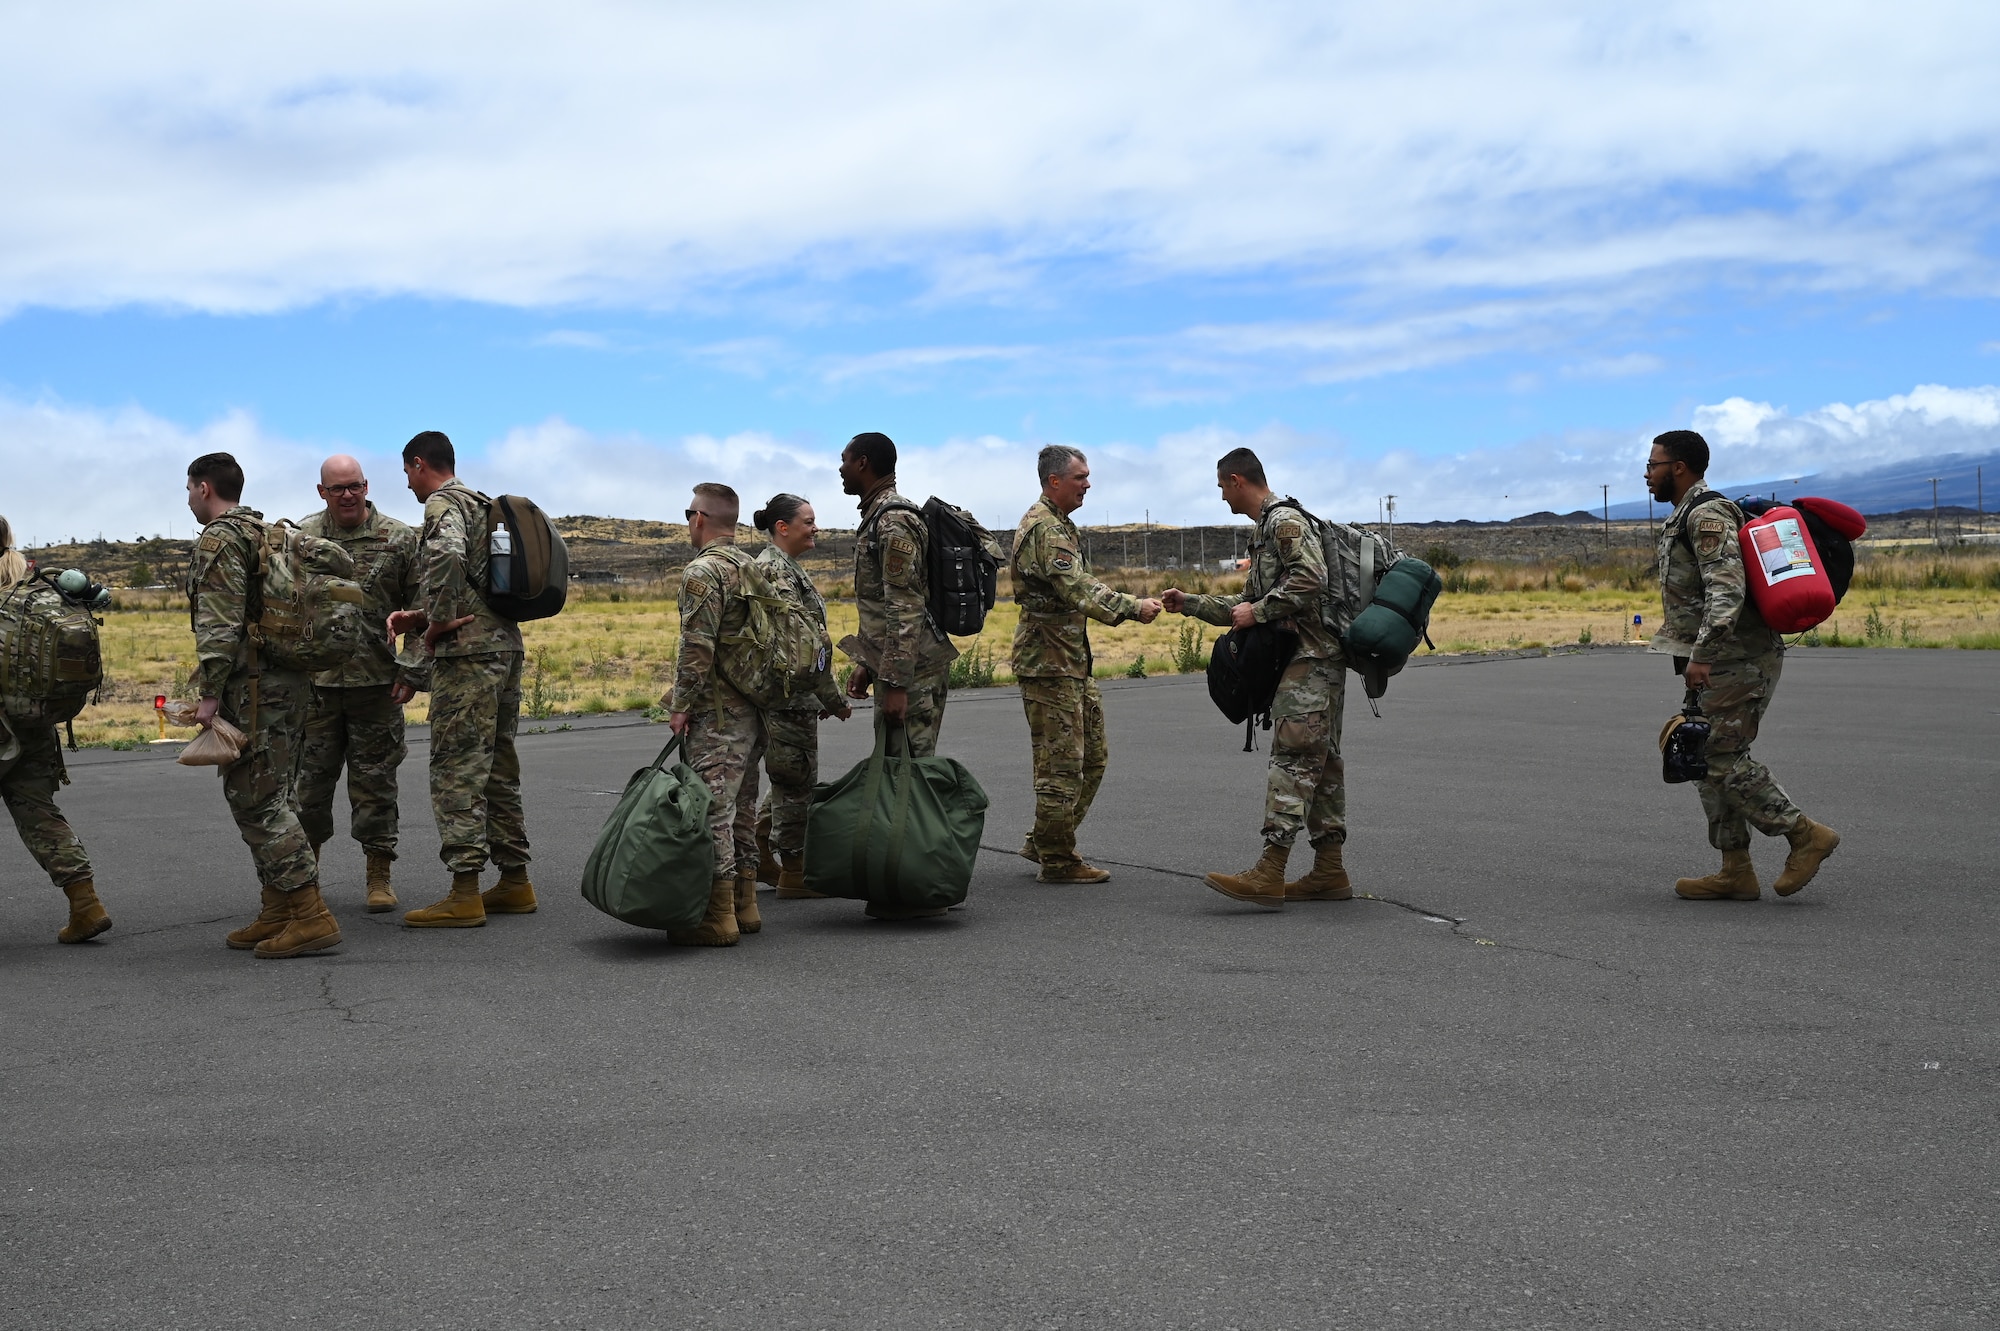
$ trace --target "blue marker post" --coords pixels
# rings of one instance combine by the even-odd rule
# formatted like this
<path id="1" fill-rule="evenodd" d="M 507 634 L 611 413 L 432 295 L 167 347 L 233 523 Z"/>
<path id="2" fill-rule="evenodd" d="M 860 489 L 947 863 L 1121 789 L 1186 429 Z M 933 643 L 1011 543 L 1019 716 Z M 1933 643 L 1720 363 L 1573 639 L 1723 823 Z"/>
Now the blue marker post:
<path id="1" fill-rule="evenodd" d="M 1642 629 L 1642 618 L 1641 614 L 1635 614 L 1632 621 L 1633 633 L 1633 642 L 1637 643 L 1644 642 L 1645 638 Z"/>

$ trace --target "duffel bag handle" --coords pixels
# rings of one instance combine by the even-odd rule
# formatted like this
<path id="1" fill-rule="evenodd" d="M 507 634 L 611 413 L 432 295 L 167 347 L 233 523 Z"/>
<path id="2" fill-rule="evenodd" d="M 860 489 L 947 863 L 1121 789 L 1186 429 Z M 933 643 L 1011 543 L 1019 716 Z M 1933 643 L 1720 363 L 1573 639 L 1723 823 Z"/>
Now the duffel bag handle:
<path id="1" fill-rule="evenodd" d="M 672 736 L 648 770 L 655 772 L 664 770 L 670 758 L 678 748 L 685 757 L 685 733 L 677 733 Z"/>
<path id="2" fill-rule="evenodd" d="M 906 759 L 902 780 L 898 787 L 896 809 L 889 828 L 889 843 L 885 854 L 884 887 L 893 895 L 899 887 L 903 835 L 906 825 L 914 773 L 907 762 L 910 755 L 907 725 L 890 723 L 878 710 L 875 716 L 875 742 L 864 792 L 863 805 L 853 837 L 851 872 L 854 883 L 866 883 L 868 847 L 874 825 L 878 794 L 891 757 Z M 890 754 L 890 732 L 899 734 L 901 754 Z"/>

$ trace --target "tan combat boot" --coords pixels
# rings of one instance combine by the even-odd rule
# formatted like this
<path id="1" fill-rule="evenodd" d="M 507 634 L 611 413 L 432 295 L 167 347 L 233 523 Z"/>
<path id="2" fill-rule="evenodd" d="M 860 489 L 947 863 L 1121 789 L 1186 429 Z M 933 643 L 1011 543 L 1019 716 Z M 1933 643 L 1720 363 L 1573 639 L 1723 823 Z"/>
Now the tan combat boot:
<path id="1" fill-rule="evenodd" d="M 538 901 L 526 866 L 509 866 L 501 868 L 497 885 L 481 894 L 483 908 L 486 914 L 516 914 L 535 913 L 538 909 Z"/>
<path id="2" fill-rule="evenodd" d="M 288 894 L 265 886 L 262 892 L 262 911 L 251 923 L 226 935 L 224 940 L 229 948 L 240 950 L 248 950 L 283 931 L 290 919 L 291 908 L 288 899 Z"/>
<path id="3" fill-rule="evenodd" d="M 256 945 L 253 955 L 261 959 L 285 959 L 331 948 L 342 941 L 341 931 L 337 921 L 325 907 L 318 884 L 312 883 L 284 894 L 290 918 L 282 931 Z"/>
<path id="4" fill-rule="evenodd" d="M 1779 896 L 1789 896 L 1807 885 L 1814 877 L 1823 861 L 1831 856 L 1842 840 L 1836 831 L 1801 814 L 1800 821 L 1785 835 L 1792 848 L 1787 856 L 1784 868 L 1772 886 Z"/>
<path id="5" fill-rule="evenodd" d="M 1077 857 L 1062 861 L 1042 861 L 1036 882 L 1048 884 L 1093 884 L 1108 881 L 1112 876 L 1109 871 L 1089 864 Z"/>
<path id="6" fill-rule="evenodd" d="M 755 871 L 745 871 L 734 878 L 734 912 L 739 933 L 747 934 L 761 931 L 761 916 L 756 899 L 758 878 Z"/>
<path id="7" fill-rule="evenodd" d="M 1231 898 L 1274 909 L 1282 908 L 1285 900 L 1285 885 L 1284 874 L 1291 847 L 1267 842 L 1259 860 L 1248 872 L 1238 875 L 1212 873 L 1205 875 L 1205 882 L 1213 889 Z"/>
<path id="8" fill-rule="evenodd" d="M 734 913 L 735 883 L 734 877 L 718 877 L 713 880 L 707 909 L 701 922 L 692 928 L 668 931 L 668 939 L 671 944 L 689 946 L 732 946 L 738 944 L 740 933 Z"/>
<path id="9" fill-rule="evenodd" d="M 366 895 L 364 908 L 367 913 L 381 913 L 393 909 L 398 903 L 391 881 L 391 868 L 393 857 L 377 852 L 369 852 L 366 857 Z"/>
<path id="10" fill-rule="evenodd" d="M 81 943 L 112 928 L 112 922 L 95 893 L 93 880 L 87 878 L 64 886 L 63 890 L 69 901 L 70 915 L 67 924 L 58 933 L 59 943 Z"/>
<path id="11" fill-rule="evenodd" d="M 454 873 L 451 889 L 447 897 L 429 906 L 406 913 L 403 921 L 407 927 L 443 927 L 458 928 L 483 926 L 486 921 L 486 913 L 479 889 L 479 870 Z"/>
<path id="12" fill-rule="evenodd" d="M 781 868 L 776 887 L 776 896 L 780 899 L 825 899 L 825 894 L 806 888 L 802 853 L 786 853 L 781 855 Z"/>
<path id="13" fill-rule="evenodd" d="M 1716 873 L 1701 878 L 1677 880 L 1675 892 L 1683 898 L 1698 900 L 1757 900 L 1761 891 L 1748 850 L 1732 850 L 1723 852 L 1723 868 Z"/>
<path id="14" fill-rule="evenodd" d="M 1348 900 L 1352 898 L 1351 880 L 1343 865 L 1343 844 L 1338 838 L 1331 836 L 1316 846 L 1313 867 L 1301 879 L 1285 884 L 1284 895 L 1287 901 L 1325 901 Z"/>
<path id="15" fill-rule="evenodd" d="M 1041 864 L 1041 854 L 1035 842 L 1033 833 L 1031 830 L 1026 836 L 1023 844 L 1018 853 L 1020 857 L 1037 864 Z"/>

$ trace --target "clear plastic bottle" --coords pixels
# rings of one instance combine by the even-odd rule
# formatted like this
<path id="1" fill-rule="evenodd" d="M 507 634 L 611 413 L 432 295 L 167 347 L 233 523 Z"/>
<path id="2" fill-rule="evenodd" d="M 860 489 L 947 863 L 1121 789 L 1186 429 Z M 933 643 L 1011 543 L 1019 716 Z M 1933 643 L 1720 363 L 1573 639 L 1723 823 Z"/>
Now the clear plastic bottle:
<path id="1" fill-rule="evenodd" d="M 512 554 L 511 532 L 505 526 L 497 526 L 492 529 L 490 543 L 489 588 L 495 594 L 504 595 L 511 594 Z"/>

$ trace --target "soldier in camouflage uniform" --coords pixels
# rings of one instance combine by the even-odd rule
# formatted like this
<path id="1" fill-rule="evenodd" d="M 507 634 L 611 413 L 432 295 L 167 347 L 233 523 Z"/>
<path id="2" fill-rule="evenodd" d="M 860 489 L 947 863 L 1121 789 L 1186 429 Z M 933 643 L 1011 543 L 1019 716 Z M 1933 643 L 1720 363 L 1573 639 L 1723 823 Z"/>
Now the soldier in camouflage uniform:
<path id="1" fill-rule="evenodd" d="M 1263 831 L 1265 850 L 1255 866 L 1244 875 L 1209 873 L 1207 885 L 1233 898 L 1276 909 L 1288 901 L 1347 900 L 1353 894 L 1341 853 L 1346 838 L 1344 768 L 1340 747 L 1345 686 L 1345 659 L 1338 636 L 1325 624 L 1320 603 L 1328 575 L 1319 532 L 1296 501 L 1273 495 L 1253 451 L 1240 447 L 1218 461 L 1218 485 L 1231 511 L 1255 519 L 1258 530 L 1242 595 L 1192 595 L 1171 588 L 1162 595 L 1166 608 L 1219 626 L 1245 628 L 1255 623 L 1274 624 L 1296 638 L 1296 649 L 1281 678 L 1269 716 L 1273 724 Z M 1315 851 L 1314 866 L 1303 878 L 1287 884 L 1284 873 L 1293 843 L 1303 829 Z"/>
<path id="2" fill-rule="evenodd" d="M 895 485 L 896 447 L 887 435 L 871 431 L 855 436 L 842 452 L 840 472 L 844 492 L 857 497 L 861 515 L 854 551 L 854 584 L 860 631 L 842 640 L 840 648 L 858 663 L 848 682 L 848 696 L 859 699 L 874 691 L 878 724 L 904 727 L 911 757 L 934 757 L 947 696 L 950 667 L 959 650 L 928 616 L 927 529 L 918 507 L 898 493 Z M 879 906 L 870 902 L 866 912 L 880 919 L 944 914 L 944 910 Z"/>
<path id="3" fill-rule="evenodd" d="M 1035 822 L 1020 854 L 1039 863 L 1038 881 L 1049 883 L 1093 883 L 1108 880 L 1109 872 L 1084 862 L 1076 852 L 1077 831 L 1092 805 L 1108 763 L 1102 700 L 1093 677 L 1087 620 L 1114 625 L 1133 619 L 1149 624 L 1161 611 L 1161 602 L 1114 591 L 1090 574 L 1080 533 L 1069 517 L 1082 503 L 1090 485 L 1088 462 L 1079 450 L 1054 444 L 1041 450 L 1037 465 L 1043 495 L 1022 517 L 1014 543 L 1010 576 L 1021 613 L 1012 645 L 1012 668 L 1019 682 L 1032 740 Z"/>
<path id="4" fill-rule="evenodd" d="M 771 543 L 756 558 L 770 588 L 820 624 L 823 667 L 814 678 L 812 690 L 765 712 L 766 740 L 762 760 L 772 786 L 766 809 L 756 810 L 759 779 L 755 761 L 748 767 L 738 798 L 736 850 L 739 904 L 753 888 L 760 838 L 745 836 L 745 828 L 768 829 L 768 842 L 777 859 L 777 872 L 772 877 L 780 899 L 821 897 L 804 885 L 803 860 L 809 805 L 818 772 L 818 723 L 829 716 L 846 720 L 852 712 L 831 672 L 831 642 L 827 634 L 825 602 L 796 558 L 816 546 L 816 516 L 810 503 L 796 495 L 779 494 L 753 516 L 754 526 L 770 535 Z M 754 875 L 752 884 L 742 882 L 747 873 Z"/>
<path id="5" fill-rule="evenodd" d="M 524 649 L 519 625 L 498 616 L 483 598 L 489 574 L 489 500 L 456 479 L 454 446 L 442 432 L 426 431 L 412 437 L 402 453 L 408 487 L 426 505 L 420 540 L 420 605 L 388 616 L 389 635 L 421 631 L 431 659 L 431 800 L 441 840 L 440 857 L 453 876 L 447 897 L 403 917 L 410 927 L 478 927 L 492 914 L 530 914 L 539 907 L 527 869 L 530 860 L 516 748 Z M 497 885 L 481 893 L 479 877 L 490 858 L 501 869 Z"/>
<path id="6" fill-rule="evenodd" d="M 0 794 L 28 851 L 70 902 L 69 920 L 57 935 L 60 943 L 80 943 L 111 929 L 112 922 L 96 894 L 92 866 L 82 845 L 55 802 L 56 790 L 69 781 L 56 728 L 49 724 L 34 724 L 0 715 Z M 4 516 L 0 516 L 0 596 L 5 596 L 27 582 L 32 571 L 25 557 L 13 548 L 11 528 Z"/>
<path id="7" fill-rule="evenodd" d="M 737 803 L 745 777 L 765 743 L 764 713 L 729 684 L 716 664 L 719 643 L 744 631 L 749 609 L 742 595 L 744 568 L 753 558 L 734 544 L 740 503 L 733 489 L 716 483 L 696 485 L 692 505 L 686 512 L 690 541 L 698 552 L 685 569 L 679 601 L 681 630 L 674 687 L 665 702 L 674 732 L 685 735 L 687 764 L 704 778 L 711 792 L 709 823 L 715 862 L 709 905 L 699 926 L 669 932 L 669 942 L 686 945 L 732 946 L 743 933 L 761 930 L 752 877 L 739 883 L 736 862 L 739 853 Z M 748 840 L 754 873 L 754 832 Z"/>
<path id="8" fill-rule="evenodd" d="M 366 855 L 366 911 L 383 913 L 397 905 L 389 868 L 396 857 L 398 818 L 397 771 L 406 754 L 404 704 L 429 682 L 423 667 L 402 664 L 386 635 L 370 635 L 348 663 L 313 677 L 313 703 L 307 719 L 298 795 L 301 821 L 317 855 L 333 834 L 333 799 L 344 767 L 347 779 L 351 833 Z M 319 491 L 328 507 L 301 520 L 301 531 L 339 543 L 349 551 L 366 600 L 363 608 L 370 623 L 385 625 L 391 613 L 416 607 L 421 595 L 417 532 L 367 501 L 368 485 L 356 458 L 335 455 L 322 465 Z"/>
<path id="9" fill-rule="evenodd" d="M 222 770 L 224 796 L 256 867 L 264 905 L 256 921 L 225 936 L 230 948 L 252 949 L 258 958 L 286 958 L 326 949 L 342 941 L 339 926 L 321 900 L 312 848 L 297 816 L 295 785 L 312 684 L 302 672 L 271 667 L 249 639 L 258 547 L 266 526 L 260 513 L 240 504 L 244 475 L 232 456 L 218 453 L 199 457 L 188 467 L 188 507 L 204 528 L 192 554 L 188 578 L 190 617 L 196 644 L 195 689 L 199 696 L 197 720 L 206 729 L 219 715 L 247 736 L 241 758 Z"/>
<path id="10" fill-rule="evenodd" d="M 1712 729 L 1706 752 L 1709 775 L 1697 786 L 1707 818 L 1710 844 L 1723 854 L 1723 868 L 1713 875 L 1677 881 L 1676 892 L 1686 899 L 1755 900 L 1761 892 L 1750 857 L 1750 827 L 1767 836 L 1785 835 L 1792 849 L 1773 888 L 1783 896 L 1805 887 L 1841 840 L 1834 830 L 1807 817 L 1749 752 L 1783 671 L 1784 639 L 1767 625 L 1749 596 L 1738 534 L 1744 518 L 1742 510 L 1704 483 L 1710 449 L 1698 433 L 1679 429 L 1655 437 L 1645 481 L 1655 498 L 1675 507 L 1660 531 L 1658 553 L 1664 616 L 1651 650 L 1671 654 L 1689 689 L 1697 692 Z"/>

